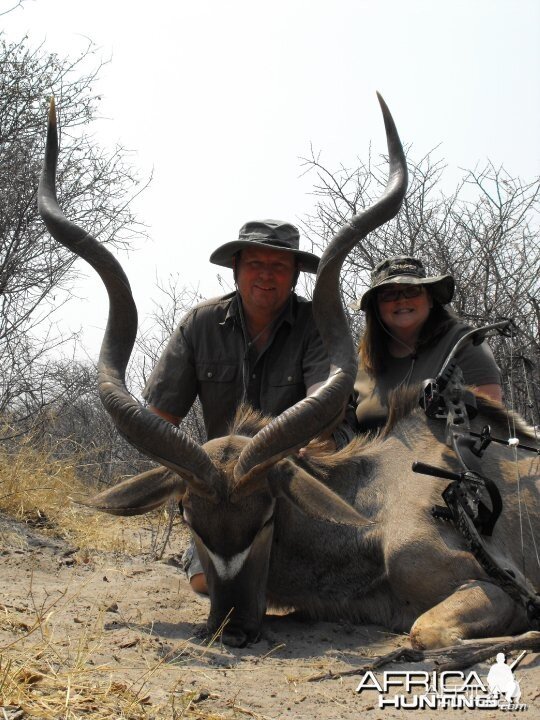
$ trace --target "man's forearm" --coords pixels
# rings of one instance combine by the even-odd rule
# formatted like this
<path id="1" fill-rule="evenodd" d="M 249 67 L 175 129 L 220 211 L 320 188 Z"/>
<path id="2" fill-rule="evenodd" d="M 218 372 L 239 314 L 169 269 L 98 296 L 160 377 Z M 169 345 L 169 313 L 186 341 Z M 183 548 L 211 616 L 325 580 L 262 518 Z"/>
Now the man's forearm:
<path id="1" fill-rule="evenodd" d="M 178 427 L 181 417 L 180 417 L 159 409 L 151 405 L 147 407 L 150 411 L 166 420 L 172 424 Z"/>

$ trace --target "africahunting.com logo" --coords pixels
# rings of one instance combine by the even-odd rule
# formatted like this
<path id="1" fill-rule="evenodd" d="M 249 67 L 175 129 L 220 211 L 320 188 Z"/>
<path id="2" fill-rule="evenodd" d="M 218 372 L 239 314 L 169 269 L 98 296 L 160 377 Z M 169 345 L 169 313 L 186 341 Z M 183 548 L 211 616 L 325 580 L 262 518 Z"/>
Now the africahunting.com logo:
<path id="1" fill-rule="evenodd" d="M 483 709 L 498 709 L 504 711 L 524 711 L 528 709 L 527 705 L 520 702 L 521 698 L 520 686 L 514 675 L 513 670 L 525 655 L 527 651 L 523 651 L 511 665 L 506 664 L 503 652 L 498 654 L 484 682 L 476 671 L 384 671 L 379 679 L 372 671 L 365 672 L 356 689 L 359 694 L 368 690 L 379 692 L 379 708 L 392 707 L 402 709 L 460 709 L 464 708 Z"/>

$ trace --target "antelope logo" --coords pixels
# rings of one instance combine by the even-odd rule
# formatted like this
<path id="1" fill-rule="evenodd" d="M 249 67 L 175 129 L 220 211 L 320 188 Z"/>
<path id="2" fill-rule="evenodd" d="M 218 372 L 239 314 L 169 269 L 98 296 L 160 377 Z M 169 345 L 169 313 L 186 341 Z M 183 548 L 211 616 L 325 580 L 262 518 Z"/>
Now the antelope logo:
<path id="1" fill-rule="evenodd" d="M 432 672 L 415 670 L 409 671 L 386 671 L 379 680 L 371 670 L 365 673 L 355 690 L 359 694 L 367 690 L 377 690 L 379 694 L 379 708 L 392 707 L 400 709 L 498 709 L 504 711 L 523 711 L 528 709 L 528 705 L 520 703 L 521 693 L 519 682 L 515 679 L 513 670 L 527 653 L 523 651 L 511 665 L 506 664 L 504 652 L 497 654 L 496 661 L 490 669 L 485 683 L 475 671 L 452 671 Z"/>

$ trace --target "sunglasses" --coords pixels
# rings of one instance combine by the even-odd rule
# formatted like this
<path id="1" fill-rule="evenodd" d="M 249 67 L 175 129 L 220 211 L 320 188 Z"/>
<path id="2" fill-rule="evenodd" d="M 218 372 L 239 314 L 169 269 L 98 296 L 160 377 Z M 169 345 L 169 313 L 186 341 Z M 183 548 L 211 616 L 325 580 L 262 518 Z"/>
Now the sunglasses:
<path id="1" fill-rule="evenodd" d="M 423 294 L 424 290 L 423 285 L 409 285 L 402 288 L 395 288 L 378 291 L 377 296 L 378 300 L 385 303 L 395 301 L 402 297 L 410 299 L 418 297 Z"/>

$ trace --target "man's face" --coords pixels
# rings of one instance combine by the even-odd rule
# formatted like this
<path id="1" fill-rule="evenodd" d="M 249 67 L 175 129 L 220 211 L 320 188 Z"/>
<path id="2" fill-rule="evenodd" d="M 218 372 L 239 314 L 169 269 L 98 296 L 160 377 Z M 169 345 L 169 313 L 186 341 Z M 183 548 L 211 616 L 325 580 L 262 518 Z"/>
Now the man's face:
<path id="1" fill-rule="evenodd" d="M 285 251 L 255 247 L 242 250 L 236 266 L 237 273 L 236 277 L 238 289 L 246 310 L 254 314 L 260 313 L 276 315 L 281 311 L 290 294 L 296 270 L 294 255 Z"/>

